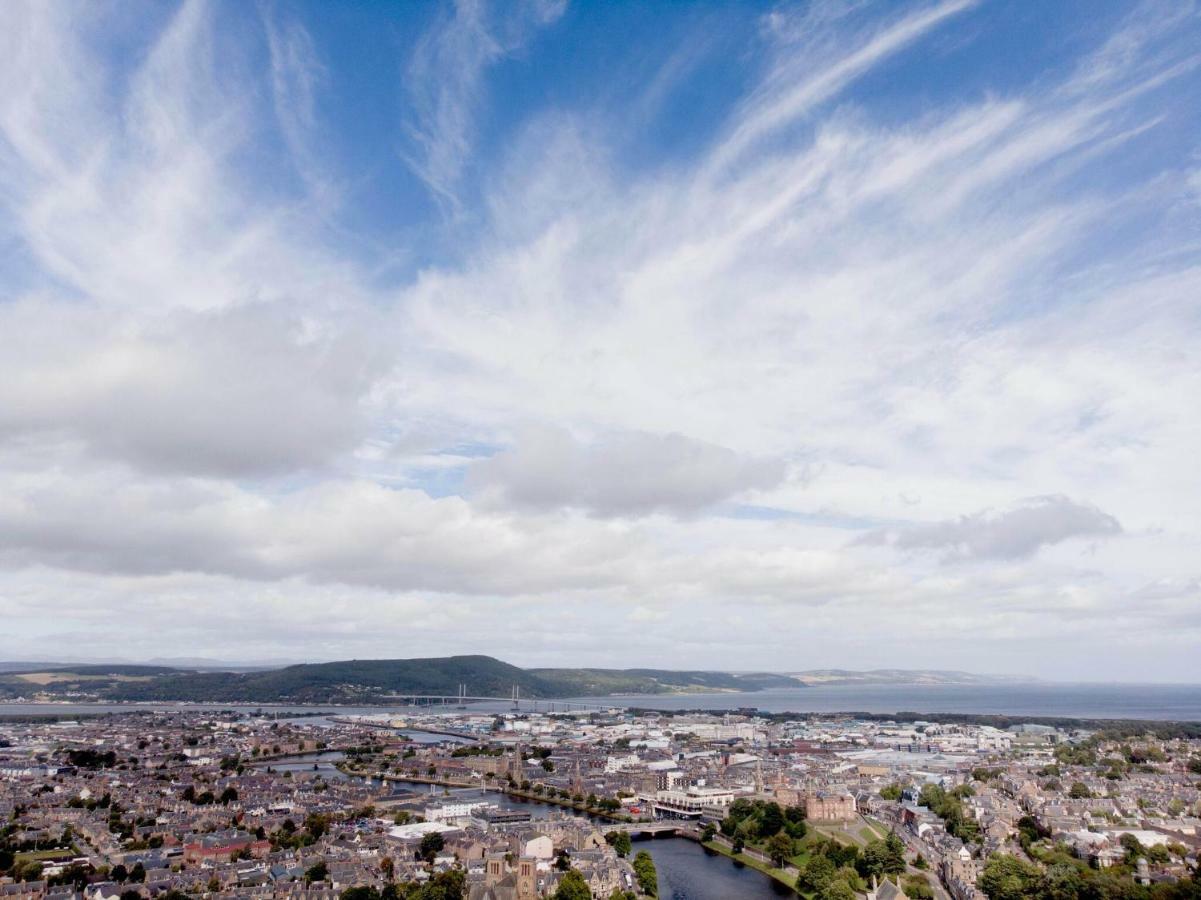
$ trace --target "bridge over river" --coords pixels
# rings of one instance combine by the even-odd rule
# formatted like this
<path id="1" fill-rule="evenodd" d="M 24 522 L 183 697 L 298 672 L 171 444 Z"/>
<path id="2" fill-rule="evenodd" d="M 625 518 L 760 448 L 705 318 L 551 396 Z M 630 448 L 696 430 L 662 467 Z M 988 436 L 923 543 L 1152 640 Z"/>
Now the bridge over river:
<path id="1" fill-rule="evenodd" d="M 625 708 L 613 703 L 602 704 L 571 700 L 521 697 L 519 688 L 515 685 L 509 697 L 481 696 L 468 694 L 466 685 L 462 685 L 458 694 L 446 695 L 403 693 L 381 695 L 378 699 L 399 705 L 421 707 L 433 706 L 454 707 L 465 709 L 472 704 L 494 704 L 507 705 L 516 711 L 522 710 L 545 713 L 606 712 Z"/>

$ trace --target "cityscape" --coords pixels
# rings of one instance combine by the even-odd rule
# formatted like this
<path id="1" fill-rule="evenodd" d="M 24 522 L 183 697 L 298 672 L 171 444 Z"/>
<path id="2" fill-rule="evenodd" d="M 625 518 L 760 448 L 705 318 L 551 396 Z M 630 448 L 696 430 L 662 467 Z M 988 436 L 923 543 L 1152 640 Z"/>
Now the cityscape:
<path id="1" fill-rule="evenodd" d="M 725 897 L 855 898 L 1196 897 L 1201 818 L 1201 725 L 1154 724 L 1105 730 L 1029 723 L 997 725 L 828 715 L 760 715 L 753 709 L 715 714 L 601 708 L 535 713 L 516 701 L 480 705 L 450 699 L 375 713 L 169 709 L 76 717 L 12 716 L 0 726 L 0 813 L 4 818 L 1 891 L 10 900 L 174 898 L 467 898 L 471 900 L 598 897 L 608 900 L 670 896 L 681 866 L 679 845 L 687 842 L 723 866 Z"/>
<path id="2" fill-rule="evenodd" d="M 0 900 L 1201 900 L 1201 0 L 3 0 L 0 4 Z"/>

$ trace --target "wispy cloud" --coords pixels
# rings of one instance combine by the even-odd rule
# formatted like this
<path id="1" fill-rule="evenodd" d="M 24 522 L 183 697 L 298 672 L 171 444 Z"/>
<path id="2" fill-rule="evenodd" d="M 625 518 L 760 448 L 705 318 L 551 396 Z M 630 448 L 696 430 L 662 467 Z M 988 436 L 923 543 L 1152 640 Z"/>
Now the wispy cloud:
<path id="1" fill-rule="evenodd" d="M 378 175 L 340 169 L 334 142 L 343 51 L 314 23 L 192 3 L 161 10 L 148 22 L 39 4 L 13 5 L 0 36 L 0 608 L 21 642 L 147 622 L 153 652 L 227 642 L 255 655 L 301 655 L 312 640 L 354 652 L 394 652 L 388 628 L 414 635 L 413 653 L 458 649 L 582 659 L 589 641 L 689 665 L 721 643 L 731 665 L 791 665 L 802 631 L 829 653 L 811 664 L 850 664 L 844 653 L 892 653 L 965 646 L 997 670 L 1031 634 L 1108 646 L 1128 673 L 1154 659 L 1184 675 L 1201 629 L 1195 603 L 1201 524 L 1190 490 L 1201 439 L 1196 417 L 1201 249 L 1180 210 L 1196 210 L 1196 155 L 1187 138 L 1201 26 L 1195 13 L 1139 6 L 1079 58 L 969 91 L 944 78 L 917 113 L 879 116 L 857 86 L 936 34 L 971 23 L 974 53 L 988 53 L 989 34 L 971 3 L 818 6 L 769 18 L 742 58 L 766 60 L 740 98 L 717 109 L 689 152 L 647 166 L 618 152 L 628 127 L 580 94 L 514 111 L 489 105 L 488 74 L 551 23 L 573 24 L 562 7 L 492 7 L 464 2 L 437 19 L 415 48 L 400 82 L 355 106 L 387 138 L 397 181 L 410 164 L 456 223 L 456 243 L 425 255 L 373 221 L 390 216 L 386 191 L 358 210 L 339 186 Z M 690 128 L 695 94 L 650 84 L 629 108 Z M 254 611 L 265 634 L 200 630 L 178 612 L 199 601 L 223 624 Z M 480 152 L 481 116 L 507 116 L 504 147 Z M 377 246 L 418 259 L 412 277 L 376 266 Z M 1040 656 L 1080 676 L 1090 655 Z M 710 70 L 666 67 L 673 86 Z M 770 516 L 729 516 L 730 504 L 776 511 Z M 344 623 L 335 639 L 321 624 L 333 608 Z M 923 644 L 904 644 L 914 617 L 923 622 Z M 521 642 L 489 625 L 502 613 Z M 405 227 L 437 232 L 440 214 Z"/>
<path id="2" fill-rule="evenodd" d="M 497 10 L 486 0 L 455 0 L 452 13 L 421 39 L 405 69 L 404 84 L 413 113 L 406 126 L 411 147 L 402 152 L 403 158 L 434 194 L 452 213 L 459 211 L 458 189 L 463 172 L 471 157 L 476 129 L 475 120 L 485 93 L 484 80 L 488 69 L 519 49 L 536 30 L 556 20 L 562 13 L 566 3 L 528 0 Z"/>

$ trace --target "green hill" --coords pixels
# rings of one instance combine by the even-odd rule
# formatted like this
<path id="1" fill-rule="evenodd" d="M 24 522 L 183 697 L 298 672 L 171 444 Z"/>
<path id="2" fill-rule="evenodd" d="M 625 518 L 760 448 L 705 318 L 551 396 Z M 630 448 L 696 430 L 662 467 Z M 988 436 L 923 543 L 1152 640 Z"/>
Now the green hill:
<path id="1" fill-rule="evenodd" d="M 272 670 L 248 671 L 198 671 L 155 666 L 99 665 L 43 667 L 33 672 L 0 674 L 0 698 L 65 697 L 100 700 L 279 703 L 386 703 L 391 696 L 407 694 L 456 695 L 463 684 L 469 696 L 509 697 L 516 686 L 524 698 L 557 698 L 573 696 L 599 696 L 615 693 L 653 693 L 754 690 L 802 686 L 796 679 L 779 675 L 645 669 L 522 669 L 486 655 L 418 659 L 358 660 L 294 665 Z"/>

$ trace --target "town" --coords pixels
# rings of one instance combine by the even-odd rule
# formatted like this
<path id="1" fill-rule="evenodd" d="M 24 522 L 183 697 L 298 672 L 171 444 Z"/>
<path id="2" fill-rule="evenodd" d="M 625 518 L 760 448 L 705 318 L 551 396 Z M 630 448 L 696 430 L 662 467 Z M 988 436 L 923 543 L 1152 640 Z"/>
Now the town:
<path id="1" fill-rule="evenodd" d="M 181 710 L 0 724 L 0 896 L 6 900 L 128 900 L 184 897 L 372 900 L 378 898 L 641 898 L 658 894 L 652 847 L 666 835 L 691 842 L 812 898 L 993 898 L 1052 896 L 1194 897 L 1201 824 L 1201 741 L 1188 737 L 1102 734 L 1033 724 L 1001 729 L 984 725 L 723 714 L 422 710 L 366 716 L 298 716 Z"/>

